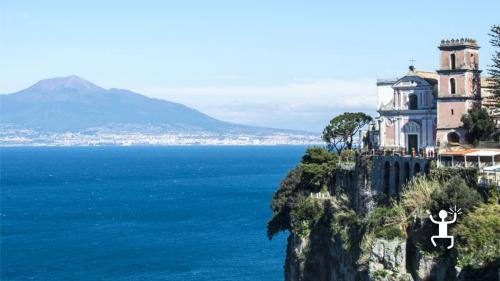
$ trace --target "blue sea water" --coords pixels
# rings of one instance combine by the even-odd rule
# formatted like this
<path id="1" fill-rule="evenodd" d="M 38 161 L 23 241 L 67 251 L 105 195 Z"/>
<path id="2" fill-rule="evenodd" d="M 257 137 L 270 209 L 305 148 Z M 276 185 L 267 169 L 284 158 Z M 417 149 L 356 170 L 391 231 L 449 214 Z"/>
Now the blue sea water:
<path id="1" fill-rule="evenodd" d="M 286 235 L 282 234 L 270 241 L 266 239 L 266 222 L 271 214 L 269 205 L 272 194 L 288 171 L 298 162 L 305 148 L 301 147 L 84 147 L 62 148 L 0 148 L 1 190 L 1 280 L 269 280 L 283 280 L 283 268 L 286 246 Z"/>

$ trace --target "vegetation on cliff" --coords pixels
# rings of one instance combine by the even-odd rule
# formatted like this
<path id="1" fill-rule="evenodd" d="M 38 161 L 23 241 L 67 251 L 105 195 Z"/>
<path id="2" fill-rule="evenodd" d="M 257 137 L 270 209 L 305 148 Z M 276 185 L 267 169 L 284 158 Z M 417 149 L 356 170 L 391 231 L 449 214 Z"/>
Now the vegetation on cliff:
<path id="1" fill-rule="evenodd" d="M 350 258 L 359 270 L 367 269 L 372 257 L 375 245 L 380 248 L 380 239 L 389 245 L 399 245 L 403 243 L 410 245 L 416 255 L 456 260 L 452 263 L 466 268 L 486 266 L 500 262 L 500 223 L 498 199 L 498 190 L 494 188 L 481 188 L 477 186 L 477 170 L 472 168 L 445 168 L 432 165 L 428 175 L 416 177 L 404 187 L 399 201 L 373 200 L 374 204 L 370 209 L 355 209 L 351 196 L 336 181 L 336 176 L 346 171 L 340 169 L 345 160 L 356 157 L 350 150 L 344 151 L 341 156 L 322 147 L 312 147 L 307 150 L 299 165 L 289 172 L 274 195 L 271 206 L 274 214 L 268 224 L 268 234 L 269 240 L 280 231 L 288 231 L 300 241 L 307 241 L 300 250 L 296 250 L 296 257 L 303 279 L 310 280 L 303 276 L 317 276 L 322 259 L 330 259 L 332 247 L 338 247 Z M 434 247 L 430 242 L 430 237 L 437 234 L 437 226 L 429 221 L 430 214 L 436 214 L 441 210 L 448 210 L 456 207 L 463 211 L 455 224 L 450 225 L 450 231 L 456 238 L 455 248 L 447 252 L 446 241 L 438 241 L 438 247 Z M 408 272 L 400 276 L 407 278 Z"/>
<path id="2" fill-rule="evenodd" d="M 429 177 L 425 180 L 427 181 L 431 180 L 438 181 L 440 185 L 446 184 L 451 178 L 456 177 L 461 178 L 466 181 L 466 185 L 472 188 L 477 188 L 478 169 L 471 167 L 436 167 L 435 161 L 431 166 Z"/>
<path id="3" fill-rule="evenodd" d="M 295 233 L 301 237 L 305 237 L 309 235 L 311 230 L 314 226 L 321 218 L 323 214 L 324 209 L 324 205 L 310 197 L 300 197 L 294 205 L 290 213 L 291 229 L 293 233 Z"/>
<path id="4" fill-rule="evenodd" d="M 459 177 L 455 176 L 446 183 L 443 188 L 439 188 L 434 191 L 431 195 L 431 200 L 430 213 L 437 214 L 441 210 L 448 210 L 455 207 L 459 208 L 465 213 L 471 212 L 473 209 L 482 203 L 482 199 L 479 193 L 473 188 L 468 187 L 464 179 Z"/>
<path id="5" fill-rule="evenodd" d="M 406 221 L 406 216 L 403 208 L 399 205 L 388 206 L 390 207 L 383 206 L 377 207 L 372 211 L 367 220 L 367 229 L 372 232 L 375 237 L 387 239 L 389 240 L 397 238 L 406 238 L 406 230 L 407 226 Z"/>
<path id="6" fill-rule="evenodd" d="M 267 226 L 267 233 L 270 240 L 278 232 L 287 230 L 299 234 L 306 235 L 314 223 L 316 223 L 322 212 L 322 206 L 309 198 L 310 194 L 319 192 L 326 189 L 332 182 L 334 174 L 338 164 L 338 156 L 334 153 L 330 152 L 324 148 L 318 147 L 308 148 L 299 165 L 289 172 L 287 176 L 282 181 L 279 188 L 273 195 L 271 206 L 273 215 Z"/>
<path id="7" fill-rule="evenodd" d="M 500 206 L 496 204 L 483 204 L 472 212 L 466 215 L 458 225 L 452 232 L 458 239 L 457 247 L 458 251 L 458 266 L 464 266 L 481 267 L 497 261 L 500 257 Z"/>
<path id="8" fill-rule="evenodd" d="M 418 280 L 429 278 L 441 268 L 441 280 L 457 277 L 455 264 L 466 268 L 463 274 L 470 274 L 467 268 L 479 267 L 490 268 L 500 264 L 500 223 L 497 187 L 478 186 L 478 169 L 469 167 L 437 167 L 435 162 L 426 163 L 425 175 L 420 173 L 399 189 L 399 181 L 394 195 L 388 188 L 381 191 L 376 169 L 381 169 L 376 156 L 366 151 L 352 151 L 352 141 L 355 134 L 373 119 L 362 113 L 345 113 L 332 119 L 323 132 L 323 138 L 327 147 L 312 147 L 307 150 L 299 165 L 292 169 L 282 181 L 279 188 L 273 195 L 271 206 L 273 214 L 267 225 L 267 232 L 269 239 L 281 231 L 289 231 L 286 271 L 286 280 Z M 491 120 L 484 121 L 484 112 L 470 112 L 464 118 L 465 127 L 469 132 L 469 136 L 481 140 L 491 135 Z M 443 210 L 460 218 L 447 227 L 456 238 L 455 248 L 448 249 L 450 240 L 438 239 L 437 245 L 433 245 L 430 238 L 438 233 L 438 226 L 430 220 L 441 220 L 434 217 Z M 382 179 L 385 185 L 392 176 Z"/>
<path id="9" fill-rule="evenodd" d="M 435 191 L 441 186 L 440 182 L 434 179 L 427 179 L 423 177 L 416 177 L 406 188 L 401 197 L 401 206 L 404 208 L 407 219 L 413 222 L 424 219 L 429 215 L 425 211 L 430 209 L 432 202 L 431 195 Z"/>

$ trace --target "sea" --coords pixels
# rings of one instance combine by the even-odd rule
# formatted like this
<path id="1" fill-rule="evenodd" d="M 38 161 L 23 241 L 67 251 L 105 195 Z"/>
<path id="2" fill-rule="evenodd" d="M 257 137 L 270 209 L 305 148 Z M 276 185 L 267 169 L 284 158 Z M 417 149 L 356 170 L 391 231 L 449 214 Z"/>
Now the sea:
<path id="1" fill-rule="evenodd" d="M 0 206 L 1 246 L 0 250 L 1 280 L 212 280 L 257 280 L 276 281 L 284 279 L 283 267 L 285 259 L 287 233 L 283 233 L 269 241 L 266 235 L 266 223 L 271 215 L 270 205 L 272 194 L 288 171 L 297 164 L 306 148 L 302 146 L 174 146 L 170 147 L 34 147 L 0 148 Z"/>

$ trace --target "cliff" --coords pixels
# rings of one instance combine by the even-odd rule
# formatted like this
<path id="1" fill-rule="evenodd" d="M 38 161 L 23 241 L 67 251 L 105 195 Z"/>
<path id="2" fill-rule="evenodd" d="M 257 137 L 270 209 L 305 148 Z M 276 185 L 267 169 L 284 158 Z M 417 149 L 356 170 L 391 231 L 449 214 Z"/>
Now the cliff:
<path id="1" fill-rule="evenodd" d="M 401 193 L 397 192 L 393 194 L 380 192 L 382 183 L 377 177 L 383 172 L 379 167 L 379 160 L 369 155 L 356 155 L 347 166 L 345 159 L 339 160 L 337 156 L 321 148 L 310 148 L 298 166 L 289 173 L 273 196 L 272 204 L 273 216 L 268 224 L 268 234 L 270 239 L 279 231 L 289 231 L 285 265 L 285 281 L 313 280 L 320 281 L 418 280 L 498 280 L 499 273 L 498 268 L 500 257 L 500 222 L 497 190 L 466 186 L 471 183 L 464 180 L 474 176 L 475 170 L 445 170 L 436 167 L 430 168 L 427 175 L 418 174 L 402 188 Z M 437 228 L 428 220 L 429 214 L 454 205 L 461 206 L 463 212 L 457 224 L 451 231 L 456 237 L 456 248 L 446 249 L 446 240 L 435 247 L 429 242 L 431 235 L 437 234 Z"/>

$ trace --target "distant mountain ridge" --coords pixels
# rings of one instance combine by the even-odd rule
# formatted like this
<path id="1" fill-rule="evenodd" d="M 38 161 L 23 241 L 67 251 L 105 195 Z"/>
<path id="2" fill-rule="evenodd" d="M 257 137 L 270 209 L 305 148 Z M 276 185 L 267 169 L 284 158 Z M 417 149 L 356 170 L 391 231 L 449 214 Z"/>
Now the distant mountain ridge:
<path id="1" fill-rule="evenodd" d="M 128 90 L 111 88 L 105 89 L 77 76 L 68 76 L 41 80 L 30 87 L 12 94 L 0 95 L 0 124 L 51 132 L 74 131 L 84 130 L 89 128 L 117 126 L 125 125 L 136 128 L 147 127 L 154 127 L 171 132 L 222 132 L 264 134 L 276 132 L 297 132 L 297 131 L 273 129 L 235 124 L 218 120 L 196 110 L 181 104 L 154 98 L 150 98 Z"/>

